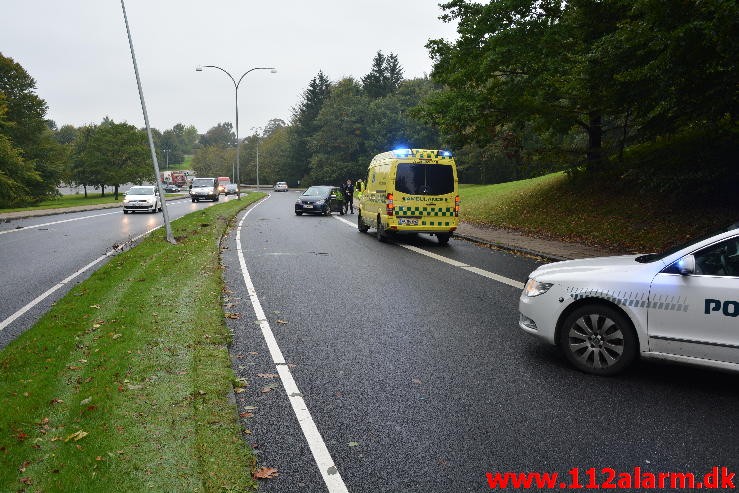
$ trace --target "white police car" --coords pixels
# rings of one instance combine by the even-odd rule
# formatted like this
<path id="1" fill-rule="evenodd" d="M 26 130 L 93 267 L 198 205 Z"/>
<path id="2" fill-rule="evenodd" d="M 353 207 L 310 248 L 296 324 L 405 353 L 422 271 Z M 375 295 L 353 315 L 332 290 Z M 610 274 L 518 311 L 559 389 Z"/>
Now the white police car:
<path id="1" fill-rule="evenodd" d="M 559 346 L 571 364 L 585 372 L 603 375 L 612 375 L 624 369 L 638 357 L 658 358 L 730 370 L 739 371 L 739 222 L 720 232 L 658 254 L 620 256 L 574 260 L 543 265 L 532 272 L 519 300 L 520 328 L 552 344 Z"/>

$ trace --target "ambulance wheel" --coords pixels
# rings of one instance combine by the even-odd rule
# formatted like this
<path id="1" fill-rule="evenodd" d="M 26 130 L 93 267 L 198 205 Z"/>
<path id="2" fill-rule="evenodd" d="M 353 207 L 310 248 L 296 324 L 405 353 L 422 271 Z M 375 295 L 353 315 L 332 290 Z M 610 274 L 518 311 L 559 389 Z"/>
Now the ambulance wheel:
<path id="1" fill-rule="evenodd" d="M 626 316 L 612 307 L 596 304 L 582 306 L 573 311 L 564 321 L 560 329 L 559 345 L 568 361 L 579 370 L 588 373 L 605 376 L 615 375 L 629 366 L 638 357 L 638 341 L 632 324 Z"/>
<path id="2" fill-rule="evenodd" d="M 387 237 L 384 231 L 384 229 L 382 225 L 380 217 L 378 215 L 377 219 L 376 232 L 376 236 L 379 242 L 385 242 L 387 241 Z"/>
<path id="3" fill-rule="evenodd" d="M 447 245 L 449 242 L 451 235 L 450 233 L 438 233 L 436 234 L 438 242 L 441 245 Z"/>
<path id="4" fill-rule="evenodd" d="M 357 217 L 358 228 L 359 232 L 363 233 L 367 233 L 369 229 L 369 226 L 365 224 L 363 220 L 360 212 Z"/>

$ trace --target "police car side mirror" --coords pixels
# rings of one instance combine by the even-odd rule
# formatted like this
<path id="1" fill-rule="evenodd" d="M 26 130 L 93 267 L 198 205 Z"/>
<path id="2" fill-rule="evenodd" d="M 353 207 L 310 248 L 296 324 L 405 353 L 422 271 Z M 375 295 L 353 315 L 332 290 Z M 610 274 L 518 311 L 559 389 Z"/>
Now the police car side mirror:
<path id="1" fill-rule="evenodd" d="M 677 264 L 678 270 L 680 274 L 684 276 L 686 275 L 690 275 L 695 273 L 695 258 L 693 254 L 687 255 L 679 260 Z"/>

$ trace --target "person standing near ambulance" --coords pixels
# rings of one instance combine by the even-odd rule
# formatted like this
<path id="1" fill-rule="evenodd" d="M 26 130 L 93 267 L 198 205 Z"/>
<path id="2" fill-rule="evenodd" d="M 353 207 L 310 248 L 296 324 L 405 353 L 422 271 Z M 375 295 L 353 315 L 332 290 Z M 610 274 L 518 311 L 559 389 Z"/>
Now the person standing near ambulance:
<path id="1" fill-rule="evenodd" d="M 353 199 L 354 188 L 351 179 L 347 179 L 346 182 L 342 188 L 342 192 L 344 196 L 345 200 L 344 208 L 346 213 L 354 214 Z"/>

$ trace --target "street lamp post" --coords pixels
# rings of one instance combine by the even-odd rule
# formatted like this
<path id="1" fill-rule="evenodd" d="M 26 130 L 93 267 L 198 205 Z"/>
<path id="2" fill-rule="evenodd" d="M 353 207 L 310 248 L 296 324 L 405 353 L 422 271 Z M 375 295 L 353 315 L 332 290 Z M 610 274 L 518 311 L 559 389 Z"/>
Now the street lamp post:
<path id="1" fill-rule="evenodd" d="M 259 145 L 261 137 L 262 129 L 259 127 L 254 127 L 250 130 L 255 131 L 256 139 L 256 178 L 257 190 L 261 189 L 260 188 L 259 171 Z"/>
<path id="2" fill-rule="evenodd" d="M 169 155 L 170 149 L 163 149 L 164 154 L 165 152 L 166 160 L 166 165 L 165 169 L 168 170 L 168 165 Z"/>
<path id="3" fill-rule="evenodd" d="M 219 66 L 211 65 L 206 65 L 204 66 L 197 66 L 195 71 L 201 71 L 205 68 L 214 68 L 222 71 L 232 80 L 235 90 L 235 127 L 237 143 L 236 156 L 236 183 L 239 184 L 240 180 L 239 160 L 240 158 L 239 123 L 238 104 L 238 91 L 240 84 L 246 75 L 251 72 L 257 70 L 270 70 L 272 74 L 277 72 L 276 68 L 272 67 L 255 67 L 250 69 L 243 73 L 237 82 L 233 76 L 227 71 Z"/>

